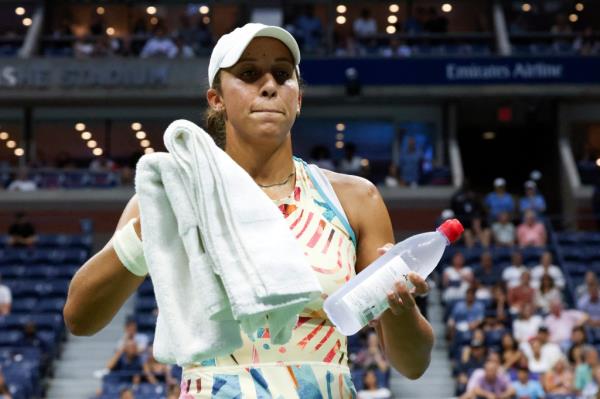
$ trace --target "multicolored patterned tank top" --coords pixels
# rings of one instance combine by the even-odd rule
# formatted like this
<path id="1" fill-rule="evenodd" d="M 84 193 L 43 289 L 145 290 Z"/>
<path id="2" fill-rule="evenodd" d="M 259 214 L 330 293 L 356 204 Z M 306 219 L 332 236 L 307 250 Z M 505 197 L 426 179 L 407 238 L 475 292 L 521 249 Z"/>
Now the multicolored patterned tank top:
<path id="1" fill-rule="evenodd" d="M 343 216 L 334 211 L 335 207 L 315 180 L 311 179 L 310 171 L 304 161 L 295 158 L 296 182 L 294 190 L 288 197 L 275 201 L 287 221 L 292 232 L 304 248 L 313 270 L 317 275 L 323 289 L 321 297 L 309 303 L 301 313 L 289 343 L 280 346 L 271 344 L 268 328 L 259 328 L 251 338 L 242 333 L 243 346 L 229 355 L 206 360 L 200 364 L 183 368 L 180 399 L 220 398 L 261 399 L 271 398 L 280 399 L 306 399 L 321 398 L 325 399 L 356 398 L 356 393 L 347 364 L 347 338 L 336 330 L 322 308 L 324 299 L 355 275 L 356 251 L 353 234 Z"/>

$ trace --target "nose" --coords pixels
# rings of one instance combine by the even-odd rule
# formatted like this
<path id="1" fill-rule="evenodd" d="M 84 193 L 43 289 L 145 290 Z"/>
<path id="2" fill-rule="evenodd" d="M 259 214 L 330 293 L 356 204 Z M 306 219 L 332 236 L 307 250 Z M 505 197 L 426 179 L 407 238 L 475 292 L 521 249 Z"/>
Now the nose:
<path id="1" fill-rule="evenodd" d="M 277 83 L 275 79 L 271 73 L 265 73 L 263 79 L 261 89 L 261 96 L 264 97 L 271 98 L 276 97 L 277 93 Z"/>

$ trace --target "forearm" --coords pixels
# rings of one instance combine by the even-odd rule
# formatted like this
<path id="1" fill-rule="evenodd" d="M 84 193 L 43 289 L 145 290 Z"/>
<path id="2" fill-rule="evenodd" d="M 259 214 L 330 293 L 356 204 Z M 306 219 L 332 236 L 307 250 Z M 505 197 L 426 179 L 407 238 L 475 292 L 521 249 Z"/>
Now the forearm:
<path id="1" fill-rule="evenodd" d="M 122 305 L 143 281 L 145 277 L 138 277 L 127 270 L 121 263 L 110 241 L 104 248 L 85 263 L 77 272 L 71 282 L 66 303 L 63 311 L 66 324 L 70 331 L 76 335 L 92 335 L 100 330 L 109 323 Z"/>
<path id="2" fill-rule="evenodd" d="M 429 364 L 434 341 L 434 336 L 432 328 L 428 321 L 422 315 L 416 306 L 399 315 L 394 315 L 389 309 L 384 312 L 380 319 L 381 331 L 386 355 L 392 366 L 409 379 L 417 379 L 424 373 Z"/>

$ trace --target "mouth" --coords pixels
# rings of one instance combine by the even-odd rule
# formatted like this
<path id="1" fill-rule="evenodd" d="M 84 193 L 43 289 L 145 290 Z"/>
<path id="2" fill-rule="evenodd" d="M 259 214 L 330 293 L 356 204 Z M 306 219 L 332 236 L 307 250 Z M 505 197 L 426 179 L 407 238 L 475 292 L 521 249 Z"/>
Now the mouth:
<path id="1" fill-rule="evenodd" d="M 284 113 L 278 110 L 266 109 L 263 109 L 259 110 L 253 110 L 252 113 L 271 113 L 284 114 Z"/>

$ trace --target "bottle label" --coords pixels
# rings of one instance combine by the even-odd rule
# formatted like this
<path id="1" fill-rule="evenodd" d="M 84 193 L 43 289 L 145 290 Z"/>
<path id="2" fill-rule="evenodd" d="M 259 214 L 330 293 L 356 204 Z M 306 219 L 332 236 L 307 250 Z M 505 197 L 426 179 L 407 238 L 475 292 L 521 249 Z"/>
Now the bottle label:
<path id="1" fill-rule="evenodd" d="M 360 321 L 363 326 L 384 312 L 389 306 L 386 294 L 390 291 L 395 291 L 394 284 L 399 281 L 408 285 L 409 289 L 413 287 L 407 277 L 410 270 L 404 261 L 400 256 L 396 256 L 361 283 L 355 287 L 344 296 L 342 300 L 356 318 Z"/>

